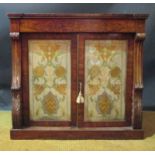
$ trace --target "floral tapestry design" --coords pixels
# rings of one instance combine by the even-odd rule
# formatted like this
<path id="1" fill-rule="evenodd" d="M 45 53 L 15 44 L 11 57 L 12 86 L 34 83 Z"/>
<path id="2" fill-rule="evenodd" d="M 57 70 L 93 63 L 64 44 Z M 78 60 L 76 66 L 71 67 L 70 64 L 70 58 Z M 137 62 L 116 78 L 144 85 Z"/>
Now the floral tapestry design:
<path id="1" fill-rule="evenodd" d="M 62 121 L 64 120 L 69 121 L 70 119 L 70 88 L 71 82 L 70 84 L 71 79 L 70 66 L 70 46 L 71 42 L 68 40 L 29 40 L 28 44 L 29 50 L 29 92 L 30 100 L 29 98 L 30 104 L 30 116 L 31 120 L 49 120 Z"/>
<path id="2" fill-rule="evenodd" d="M 125 106 L 125 88 L 126 66 L 126 61 L 127 45 L 127 41 L 125 40 L 86 40 L 85 43 L 85 106 L 85 113 L 85 121 L 93 121 L 120 120 L 124 120 Z"/>

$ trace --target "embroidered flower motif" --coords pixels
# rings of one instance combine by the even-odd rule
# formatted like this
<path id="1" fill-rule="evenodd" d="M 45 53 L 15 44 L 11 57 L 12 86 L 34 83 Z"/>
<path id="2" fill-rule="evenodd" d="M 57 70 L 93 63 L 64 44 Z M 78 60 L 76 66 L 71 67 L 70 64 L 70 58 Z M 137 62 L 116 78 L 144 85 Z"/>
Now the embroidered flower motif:
<path id="1" fill-rule="evenodd" d="M 41 66 L 37 66 L 39 67 L 35 67 L 33 71 L 34 72 L 34 76 L 37 77 L 42 77 L 43 76 L 45 72 L 43 67 Z"/>
<path id="2" fill-rule="evenodd" d="M 97 102 L 97 108 L 100 113 L 105 114 L 109 114 L 111 111 L 111 104 L 112 104 L 111 100 L 107 94 L 105 93 L 104 93 L 98 97 Z"/>
<path id="3" fill-rule="evenodd" d="M 48 51 L 44 53 L 45 56 L 48 61 L 51 61 L 53 58 L 55 54 L 55 52 L 49 51 Z"/>
<path id="4" fill-rule="evenodd" d="M 60 94 L 65 95 L 66 95 L 66 89 L 67 85 L 65 84 L 60 84 L 55 87 L 55 88 Z"/>
<path id="5" fill-rule="evenodd" d="M 120 94 L 120 90 L 121 90 L 120 84 L 110 84 L 109 82 L 108 87 L 115 95 L 119 95 Z"/>
<path id="6" fill-rule="evenodd" d="M 102 54 L 100 55 L 103 61 L 109 61 L 111 59 L 112 55 L 112 53 L 108 52 L 107 49 L 104 49 L 104 52 L 100 53 Z"/>
<path id="7" fill-rule="evenodd" d="M 100 79 L 100 83 L 102 83 L 106 86 L 108 83 L 110 76 L 110 68 L 107 66 L 103 66 L 105 65 L 101 66 L 102 71 L 101 74 L 100 78 L 98 79 Z"/>
<path id="8" fill-rule="evenodd" d="M 58 102 L 56 96 L 54 96 L 50 91 L 45 97 L 44 95 L 43 104 L 43 108 L 44 112 L 48 114 L 49 115 L 50 115 L 57 112 L 58 106 Z"/>
<path id="9" fill-rule="evenodd" d="M 98 52 L 101 52 L 102 51 L 105 46 L 106 48 L 106 44 L 103 42 L 101 43 L 95 43 L 95 47 Z"/>
<path id="10" fill-rule="evenodd" d="M 88 84 L 89 86 L 89 94 L 91 95 L 95 95 L 96 94 L 100 87 L 100 85 L 96 84 L 97 85 L 92 84 Z"/>
<path id="11" fill-rule="evenodd" d="M 34 91 L 35 95 L 37 95 L 41 94 L 45 87 L 43 85 L 39 84 L 34 84 Z"/>
<path id="12" fill-rule="evenodd" d="M 115 78 L 119 76 L 120 76 L 121 71 L 119 67 L 115 66 L 117 67 L 115 67 L 112 69 L 111 69 L 110 73 L 113 78 Z"/>
<path id="13" fill-rule="evenodd" d="M 96 44 L 95 47 L 98 52 L 99 52 L 100 56 L 103 61 L 108 61 L 112 58 L 113 54 L 111 49 L 109 49 L 109 48 L 105 43 L 105 45 L 100 43 L 98 44 Z"/>
<path id="14" fill-rule="evenodd" d="M 60 45 L 55 43 L 54 45 L 54 43 L 50 44 L 50 43 L 47 44 L 43 43 L 45 44 L 40 44 L 40 47 L 44 53 L 44 55 L 48 61 L 51 61 L 55 55 L 56 51 L 58 51 L 60 49 Z"/>
<path id="15" fill-rule="evenodd" d="M 57 68 L 56 66 L 55 72 L 56 76 L 61 77 L 63 77 L 66 73 L 66 69 L 62 66 L 58 66 Z"/>
<path id="16" fill-rule="evenodd" d="M 89 73 L 90 77 L 93 78 L 97 77 L 100 73 L 101 75 L 100 67 L 98 65 L 94 65 L 90 68 Z"/>

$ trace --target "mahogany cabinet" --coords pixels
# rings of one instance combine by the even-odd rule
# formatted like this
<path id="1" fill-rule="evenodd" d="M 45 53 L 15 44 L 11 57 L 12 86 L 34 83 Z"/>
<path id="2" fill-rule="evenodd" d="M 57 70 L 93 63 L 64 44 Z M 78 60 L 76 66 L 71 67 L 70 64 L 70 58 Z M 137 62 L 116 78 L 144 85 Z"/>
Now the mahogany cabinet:
<path id="1" fill-rule="evenodd" d="M 143 138 L 142 119 L 142 104 L 141 104 L 143 84 L 143 43 L 145 36 L 145 24 L 146 14 L 9 14 L 10 22 L 10 36 L 12 40 L 12 119 L 11 139 L 15 139 L 136 139 Z"/>

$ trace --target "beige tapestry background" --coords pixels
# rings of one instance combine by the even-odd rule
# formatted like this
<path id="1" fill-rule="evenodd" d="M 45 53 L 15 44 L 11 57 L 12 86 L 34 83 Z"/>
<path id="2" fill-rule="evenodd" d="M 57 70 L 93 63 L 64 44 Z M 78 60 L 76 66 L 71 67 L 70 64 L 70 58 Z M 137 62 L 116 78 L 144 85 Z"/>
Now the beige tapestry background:
<path id="1" fill-rule="evenodd" d="M 70 66 L 70 45 L 72 43 L 68 40 L 29 40 L 28 44 L 29 50 L 29 81 L 30 109 L 30 116 L 31 120 L 54 120 L 59 121 L 70 120 L 70 87 L 71 83 Z"/>
<path id="2" fill-rule="evenodd" d="M 124 99 L 125 93 L 126 61 L 127 45 L 127 41 L 123 40 L 86 40 L 85 43 L 85 121 L 89 121 L 122 120 L 124 119 L 125 103 L 124 104 L 125 97 Z"/>

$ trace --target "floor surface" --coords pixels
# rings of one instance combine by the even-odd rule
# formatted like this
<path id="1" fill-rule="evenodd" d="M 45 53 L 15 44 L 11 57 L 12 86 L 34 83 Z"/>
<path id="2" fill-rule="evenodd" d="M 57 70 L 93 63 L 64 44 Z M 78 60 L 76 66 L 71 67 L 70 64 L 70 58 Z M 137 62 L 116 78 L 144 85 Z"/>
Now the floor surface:
<path id="1" fill-rule="evenodd" d="M 59 150 L 155 150 L 155 112 L 147 111 L 143 112 L 143 126 L 145 133 L 145 139 L 141 140 L 10 140 L 10 135 L 9 131 L 11 127 L 11 112 L 9 111 L 0 111 L 0 150 L 52 150 L 50 151 Z"/>

